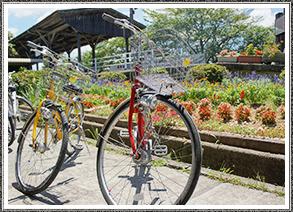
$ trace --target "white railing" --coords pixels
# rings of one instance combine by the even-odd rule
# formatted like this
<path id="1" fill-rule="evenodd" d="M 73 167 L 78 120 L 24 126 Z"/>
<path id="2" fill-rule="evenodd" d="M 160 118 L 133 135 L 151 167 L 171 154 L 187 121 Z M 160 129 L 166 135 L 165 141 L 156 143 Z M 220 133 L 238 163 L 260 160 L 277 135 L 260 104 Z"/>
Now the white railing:
<path id="1" fill-rule="evenodd" d="M 162 68 L 183 67 L 183 62 L 187 57 L 190 61 L 189 66 L 193 66 L 193 65 L 205 63 L 205 59 L 203 54 L 177 55 L 170 55 L 166 50 L 163 58 L 162 54 L 153 50 L 149 50 L 141 52 L 140 57 L 143 66 L 152 67 Z M 130 52 L 128 53 L 118 54 L 113 56 L 109 56 L 101 58 L 96 58 L 96 67 L 98 72 L 105 71 L 132 72 L 133 62 L 138 60 L 137 56 Z"/>

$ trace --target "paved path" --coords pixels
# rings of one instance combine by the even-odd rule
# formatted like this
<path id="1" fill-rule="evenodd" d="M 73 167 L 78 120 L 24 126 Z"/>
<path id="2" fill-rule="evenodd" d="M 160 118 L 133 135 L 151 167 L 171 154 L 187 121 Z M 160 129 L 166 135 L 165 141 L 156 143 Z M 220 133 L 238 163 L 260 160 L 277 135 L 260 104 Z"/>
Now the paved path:
<path id="1" fill-rule="evenodd" d="M 85 147 L 85 149 L 78 154 L 67 160 L 64 164 L 62 170 L 49 188 L 45 191 L 31 198 L 24 195 L 18 191 L 12 186 L 16 183 L 14 169 L 15 157 L 17 147 L 15 142 L 11 148 L 9 155 L 9 189 L 8 194 L 9 198 L 8 203 L 14 205 L 32 205 L 52 204 L 57 205 L 69 204 L 72 205 L 97 205 L 106 204 L 100 191 L 96 175 L 96 148 L 91 145 L 88 152 Z M 198 204 L 203 205 L 281 205 L 285 204 L 284 197 L 280 197 L 273 193 L 265 192 L 227 183 L 223 183 L 219 181 L 211 179 L 205 176 L 201 175 L 197 186 L 193 194 L 188 203 L 192 205 Z"/>

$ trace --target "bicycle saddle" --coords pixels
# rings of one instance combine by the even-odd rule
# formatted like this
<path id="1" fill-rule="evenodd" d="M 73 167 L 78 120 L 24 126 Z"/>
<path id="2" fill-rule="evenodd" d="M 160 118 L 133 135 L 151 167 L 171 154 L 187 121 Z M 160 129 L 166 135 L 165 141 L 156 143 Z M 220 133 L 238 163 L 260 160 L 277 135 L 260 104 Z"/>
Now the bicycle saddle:
<path id="1" fill-rule="evenodd" d="M 82 87 L 81 89 L 79 86 L 72 84 L 67 84 L 63 86 L 63 90 L 66 92 L 70 92 L 75 94 L 78 95 L 83 93 Z"/>

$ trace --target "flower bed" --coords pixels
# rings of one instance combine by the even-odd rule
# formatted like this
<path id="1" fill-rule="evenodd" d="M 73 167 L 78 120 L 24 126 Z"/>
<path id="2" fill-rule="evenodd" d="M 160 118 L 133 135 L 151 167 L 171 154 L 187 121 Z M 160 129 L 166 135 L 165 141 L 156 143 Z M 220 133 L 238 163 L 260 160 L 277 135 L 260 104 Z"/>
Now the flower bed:
<path id="1" fill-rule="evenodd" d="M 186 83 L 186 92 L 182 95 L 175 97 L 187 110 L 191 114 L 199 129 L 204 130 L 233 133 L 250 136 L 276 138 L 284 138 L 285 130 L 284 118 L 285 114 L 284 106 L 285 102 L 285 91 L 284 84 L 265 79 L 257 80 L 242 80 L 238 78 L 229 79 L 221 77 L 215 78 L 221 80 L 216 80 L 212 77 L 204 79 L 196 80 L 192 83 Z M 117 82 L 114 83 L 104 80 L 100 84 L 88 85 L 83 96 L 83 103 L 97 114 L 107 117 L 117 105 L 130 96 L 130 89 L 131 85 L 129 81 Z M 24 92 L 23 95 L 32 101 L 32 98 L 37 99 L 42 99 L 37 90 L 33 92 Z M 265 106 L 270 109 L 258 117 L 257 112 L 261 106 Z M 29 87 L 29 83 L 33 84 L 35 81 L 33 78 L 32 82 L 26 82 L 25 86 Z M 31 97 L 26 95 L 31 93 Z"/>

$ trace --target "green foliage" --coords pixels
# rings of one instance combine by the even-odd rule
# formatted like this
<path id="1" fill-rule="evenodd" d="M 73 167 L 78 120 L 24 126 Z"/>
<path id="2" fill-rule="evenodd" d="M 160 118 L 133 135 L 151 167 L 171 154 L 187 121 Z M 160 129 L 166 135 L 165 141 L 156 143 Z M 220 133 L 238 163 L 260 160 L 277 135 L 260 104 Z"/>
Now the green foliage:
<path id="1" fill-rule="evenodd" d="M 205 78 L 210 82 L 221 82 L 226 75 L 228 74 L 228 70 L 223 66 L 214 64 L 206 64 L 204 65 L 198 65 L 193 67 L 189 72 L 187 76 L 188 79 L 197 80 Z"/>
<path id="2" fill-rule="evenodd" d="M 40 85 L 42 87 L 44 86 L 42 86 L 45 81 L 47 77 L 48 70 L 40 70 L 38 71 L 28 70 L 22 67 L 21 66 L 20 70 L 12 75 L 12 79 L 17 85 L 18 91 L 21 93 L 25 92 L 26 90 L 31 88 L 40 89 Z"/>
<path id="3" fill-rule="evenodd" d="M 12 75 L 12 80 L 16 83 L 17 87 L 17 92 L 31 101 L 34 106 L 36 106 L 40 100 L 44 98 L 46 94 L 47 82 L 48 77 L 47 76 L 48 70 L 43 70 L 37 71 L 27 70 L 21 66 L 20 70 Z"/>
<path id="4" fill-rule="evenodd" d="M 13 57 L 18 55 L 18 54 L 15 48 L 15 45 L 9 42 L 8 45 L 8 53 L 9 57 Z M 12 40 L 14 36 L 13 35 L 9 30 L 8 32 L 8 41 Z"/>
<path id="5" fill-rule="evenodd" d="M 207 61 L 216 61 L 216 53 L 220 52 L 223 49 L 235 49 L 235 45 L 241 40 L 248 27 L 254 21 L 249 21 L 250 17 L 240 10 L 234 9 L 226 9 L 220 8 L 216 9 L 212 8 L 173 9 L 168 8 L 164 10 L 164 14 L 158 11 L 146 10 L 150 24 L 147 29 L 151 35 L 155 35 L 157 30 L 168 28 L 176 30 L 178 36 L 182 37 L 195 52 L 200 53 L 205 53 Z"/>
<path id="6" fill-rule="evenodd" d="M 263 55 L 264 61 L 269 63 L 271 62 L 275 62 L 283 64 L 285 61 L 285 54 L 281 52 L 278 45 L 274 43 L 268 43 L 263 46 Z"/>
<path id="7" fill-rule="evenodd" d="M 113 100 L 124 99 L 128 98 L 130 94 L 130 88 L 126 87 L 125 86 L 111 83 L 108 83 L 101 86 L 102 85 L 94 85 L 92 86 L 88 89 L 84 91 L 87 94 L 94 94 L 98 95 L 105 96 Z"/>
<path id="8" fill-rule="evenodd" d="M 253 106 L 256 105 L 263 105 L 268 104 L 278 106 L 285 103 L 285 89 L 282 84 L 274 83 L 268 80 L 256 80 L 244 81 L 240 79 L 234 79 L 232 80 L 224 78 L 221 84 L 217 82 L 212 83 L 205 80 L 197 81 L 193 82 L 193 84 L 188 85 L 188 88 L 184 95 L 179 97 L 182 101 L 191 100 L 195 102 L 195 103 L 199 102 L 202 98 L 207 98 L 211 100 L 214 106 L 218 105 L 222 102 L 227 102 L 234 106 L 242 103 Z M 244 94 L 244 98 L 240 99 L 242 91 Z"/>
<path id="9" fill-rule="evenodd" d="M 285 69 L 283 69 L 280 74 L 279 77 L 280 80 L 285 80 Z"/>
<path id="10" fill-rule="evenodd" d="M 102 72 L 99 78 L 104 80 L 113 81 L 122 81 L 126 80 L 126 75 L 124 73 L 118 72 Z"/>
<path id="11" fill-rule="evenodd" d="M 125 51 L 125 39 L 121 37 L 115 37 L 117 38 L 112 38 L 108 40 L 106 40 L 97 44 L 95 50 L 97 61 L 99 64 L 99 58 L 102 58 L 108 56 L 112 56 L 118 54 L 124 53 Z M 92 67 L 93 58 L 92 57 L 92 51 L 88 51 L 83 54 L 83 59 L 82 57 L 83 64 L 87 66 L 88 67 Z"/>
<path id="12" fill-rule="evenodd" d="M 154 67 L 156 68 L 152 68 L 150 71 L 150 73 L 155 74 L 159 74 L 168 73 L 166 69 L 164 68 L 160 68 Z"/>
<path id="13" fill-rule="evenodd" d="M 239 50 L 244 50 L 247 45 L 252 44 L 253 44 L 253 46 L 259 49 L 262 49 L 265 44 L 268 43 L 273 43 L 275 40 L 274 29 L 269 27 L 259 26 L 251 24 L 244 30 L 246 31 L 241 32 L 242 39 L 241 44 L 239 47 Z"/>
<path id="14" fill-rule="evenodd" d="M 247 54 L 248 55 L 255 55 L 255 48 L 253 44 L 249 44 L 246 48 L 245 51 Z"/>

